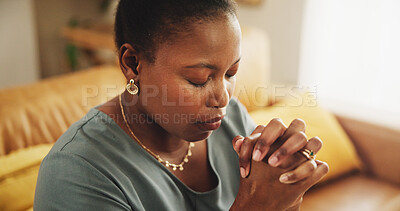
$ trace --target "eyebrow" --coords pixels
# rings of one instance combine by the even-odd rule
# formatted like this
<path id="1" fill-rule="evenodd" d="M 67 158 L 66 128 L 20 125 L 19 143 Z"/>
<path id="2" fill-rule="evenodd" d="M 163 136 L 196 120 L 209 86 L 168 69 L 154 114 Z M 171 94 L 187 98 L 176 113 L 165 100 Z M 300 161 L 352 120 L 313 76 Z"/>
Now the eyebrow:
<path id="1" fill-rule="evenodd" d="M 185 68 L 206 68 L 214 70 L 218 70 L 218 68 L 214 65 L 202 62 L 194 65 L 185 66 Z M 236 64 L 241 60 L 241 57 L 231 65 L 231 67 Z"/>

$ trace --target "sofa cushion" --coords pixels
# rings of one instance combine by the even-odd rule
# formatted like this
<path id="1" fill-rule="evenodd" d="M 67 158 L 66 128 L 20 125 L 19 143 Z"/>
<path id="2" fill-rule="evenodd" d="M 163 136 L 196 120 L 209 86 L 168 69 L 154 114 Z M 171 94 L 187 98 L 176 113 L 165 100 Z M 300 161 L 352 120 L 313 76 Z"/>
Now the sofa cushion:
<path id="1" fill-rule="evenodd" d="M 375 179 L 362 174 L 358 174 L 345 177 L 331 183 L 316 187 L 307 192 L 304 197 L 304 200 L 301 206 L 301 210 L 308 211 L 318 211 L 322 210 L 327 211 L 352 211 L 356 210 L 369 211 L 398 211 L 400 207 L 400 186 L 396 186 L 381 180 Z"/>
<path id="2" fill-rule="evenodd" d="M 323 146 L 321 150 L 317 155 L 317 159 L 327 162 L 330 168 L 329 173 L 324 177 L 322 181 L 326 181 L 333 178 L 355 169 L 359 169 L 361 165 L 360 161 L 352 143 L 334 116 L 329 112 L 321 108 L 317 104 L 305 103 L 306 102 L 310 102 L 311 98 L 308 94 L 300 94 L 292 98 L 287 98 L 272 106 L 256 111 L 250 112 L 251 116 L 257 124 L 267 124 L 272 119 L 278 117 L 282 119 L 284 123 L 288 126 L 293 119 L 300 118 L 306 122 L 306 135 L 310 138 L 314 136 L 320 137 L 323 142 Z"/>
<path id="3" fill-rule="evenodd" d="M 126 80 L 117 66 L 104 66 L 87 70 L 52 78 L 46 79 L 36 83 L 8 89 L 0 90 L 0 132 L 0 155 L 4 155 L 14 150 L 43 143 L 53 143 L 73 123 L 85 115 L 90 108 L 108 100 L 115 96 L 123 90 Z"/>
<path id="4" fill-rule="evenodd" d="M 0 156 L 0 210 L 22 210 L 32 207 L 37 177 L 41 161 L 49 151 L 53 144 L 42 144 L 12 152 L 4 156 Z"/>
<path id="5" fill-rule="evenodd" d="M 338 116 L 338 120 L 344 128 L 346 132 L 350 137 L 355 146 L 362 161 L 368 172 L 377 177 L 382 178 L 397 184 L 400 185 L 400 131 L 369 123 L 341 116 Z"/>

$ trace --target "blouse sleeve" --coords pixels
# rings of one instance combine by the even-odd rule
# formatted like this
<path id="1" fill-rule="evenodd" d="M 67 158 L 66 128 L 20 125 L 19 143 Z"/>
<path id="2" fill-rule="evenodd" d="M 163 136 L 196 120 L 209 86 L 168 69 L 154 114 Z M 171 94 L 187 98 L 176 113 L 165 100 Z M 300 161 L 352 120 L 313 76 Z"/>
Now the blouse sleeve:
<path id="1" fill-rule="evenodd" d="M 79 209 L 90 210 L 131 210 L 131 209 L 122 191 L 109 179 L 83 158 L 74 154 L 62 151 L 57 151 L 49 154 L 43 161 L 40 168 L 36 189 L 34 203 L 34 211 L 51 210 L 75 210 Z"/>

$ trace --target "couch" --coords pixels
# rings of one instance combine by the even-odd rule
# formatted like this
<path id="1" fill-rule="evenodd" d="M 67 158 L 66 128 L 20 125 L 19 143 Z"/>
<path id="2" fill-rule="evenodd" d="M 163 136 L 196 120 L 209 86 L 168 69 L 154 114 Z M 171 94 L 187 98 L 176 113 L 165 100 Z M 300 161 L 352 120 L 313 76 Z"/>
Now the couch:
<path id="1" fill-rule="evenodd" d="M 330 172 L 322 181 L 306 193 L 301 208 L 306 211 L 333 210 L 384 210 L 389 211 L 400 210 L 400 132 L 371 124 L 332 114 L 320 107 L 313 100 L 315 96 L 310 90 L 293 95 L 293 86 L 285 86 L 289 94 L 284 97 L 268 90 L 268 62 L 261 58 L 268 58 L 268 41 L 256 29 L 243 32 L 243 59 L 239 73 L 235 95 L 247 108 L 253 119 L 260 124 L 266 124 L 272 117 L 281 117 L 286 124 L 298 116 L 307 122 L 306 134 L 310 137 L 316 135 L 320 136 L 324 142 L 324 147 L 316 158 L 325 161 L 330 165 Z M 36 180 L 40 162 L 60 135 L 74 122 L 81 118 L 89 109 L 115 96 L 124 89 L 125 81 L 117 66 L 100 66 L 94 68 L 47 79 L 31 84 L 0 90 L 0 210 L 28 210 L 32 208 Z M 265 48 L 260 47 L 260 42 L 264 44 Z M 303 103 L 297 103 L 300 98 Z"/>

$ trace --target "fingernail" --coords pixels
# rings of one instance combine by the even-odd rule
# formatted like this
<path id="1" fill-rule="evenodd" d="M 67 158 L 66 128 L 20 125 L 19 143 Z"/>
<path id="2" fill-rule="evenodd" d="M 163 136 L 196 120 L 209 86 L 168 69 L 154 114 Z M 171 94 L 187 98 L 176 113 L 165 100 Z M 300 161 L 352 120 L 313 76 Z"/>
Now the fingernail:
<path id="1" fill-rule="evenodd" d="M 246 177 L 246 172 L 244 168 L 242 167 L 240 167 L 240 169 L 241 177 L 244 178 Z"/>
<path id="2" fill-rule="evenodd" d="M 269 159 L 269 163 L 271 166 L 275 166 L 277 164 L 278 160 L 279 159 L 275 156 L 274 156 Z"/>
<path id="3" fill-rule="evenodd" d="M 261 159 L 261 151 L 257 149 L 257 150 L 254 151 L 253 156 L 253 160 L 258 161 L 262 160 Z"/>
<path id="4" fill-rule="evenodd" d="M 235 144 L 236 148 L 243 140 L 243 138 L 239 138 L 241 139 L 236 140 Z"/>
<path id="5" fill-rule="evenodd" d="M 282 174 L 279 179 L 281 181 L 279 182 L 286 183 L 289 181 L 289 177 L 291 174 L 292 173 L 288 173 L 286 174 Z"/>

